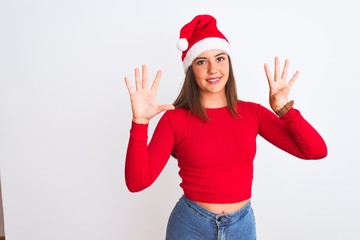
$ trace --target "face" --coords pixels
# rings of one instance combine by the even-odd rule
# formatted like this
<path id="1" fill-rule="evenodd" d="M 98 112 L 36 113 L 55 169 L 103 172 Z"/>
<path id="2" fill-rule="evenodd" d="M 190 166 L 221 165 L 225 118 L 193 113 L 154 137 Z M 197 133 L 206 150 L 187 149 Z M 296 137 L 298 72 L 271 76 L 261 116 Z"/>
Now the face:
<path id="1" fill-rule="evenodd" d="M 199 55 L 193 62 L 192 67 L 194 74 L 196 82 L 200 90 L 201 97 L 211 96 L 218 95 L 225 98 L 225 86 L 228 80 L 229 76 L 229 59 L 227 53 L 221 50 L 208 50 Z"/>

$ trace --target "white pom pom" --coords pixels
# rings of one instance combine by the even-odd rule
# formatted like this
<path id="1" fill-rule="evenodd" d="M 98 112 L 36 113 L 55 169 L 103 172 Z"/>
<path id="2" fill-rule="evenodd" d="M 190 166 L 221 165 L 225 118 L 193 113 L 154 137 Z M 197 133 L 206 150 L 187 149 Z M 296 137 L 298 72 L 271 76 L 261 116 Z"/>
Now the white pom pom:
<path id="1" fill-rule="evenodd" d="M 185 51 L 188 47 L 188 43 L 187 39 L 183 38 L 182 38 L 178 40 L 177 46 L 178 50 L 183 51 Z"/>

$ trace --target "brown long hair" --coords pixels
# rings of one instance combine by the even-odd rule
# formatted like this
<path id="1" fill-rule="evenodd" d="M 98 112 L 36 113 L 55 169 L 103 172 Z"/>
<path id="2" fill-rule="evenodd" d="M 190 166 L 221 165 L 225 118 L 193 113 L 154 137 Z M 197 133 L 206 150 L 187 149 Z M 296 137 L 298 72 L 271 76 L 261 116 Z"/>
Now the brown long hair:
<path id="1" fill-rule="evenodd" d="M 191 66 L 187 70 L 185 77 L 184 83 L 180 92 L 173 104 L 176 108 L 183 107 L 190 110 L 192 113 L 201 118 L 205 121 L 209 121 L 208 117 L 203 106 L 201 105 L 200 101 L 199 92 L 199 88 L 196 83 L 194 73 Z M 225 91 L 228 109 L 235 118 L 239 116 L 236 109 L 236 104 L 238 100 L 236 86 L 235 78 L 233 72 L 230 56 L 228 56 L 229 66 L 229 78 L 225 86 Z"/>

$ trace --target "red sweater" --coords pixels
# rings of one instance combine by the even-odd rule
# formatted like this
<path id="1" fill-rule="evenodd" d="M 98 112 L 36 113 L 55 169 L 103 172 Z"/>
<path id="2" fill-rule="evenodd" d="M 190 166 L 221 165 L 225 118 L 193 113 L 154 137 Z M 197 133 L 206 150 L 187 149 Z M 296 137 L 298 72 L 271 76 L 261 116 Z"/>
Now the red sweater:
<path id="1" fill-rule="evenodd" d="M 172 152 L 178 157 L 179 174 L 182 180 L 181 186 L 186 197 L 195 201 L 211 203 L 232 203 L 251 198 L 251 193 L 253 174 L 253 162 L 256 151 L 256 138 L 258 134 L 277 147 L 299 158 L 306 159 L 317 159 L 324 158 L 327 154 L 327 148 L 325 142 L 315 129 L 302 117 L 299 111 L 293 108 L 285 115 L 280 118 L 264 107 L 256 103 L 238 101 L 237 108 L 239 115 L 237 119 L 233 117 L 226 107 L 214 109 L 205 109 L 210 121 L 206 122 L 193 115 L 190 111 L 183 108 L 179 108 L 165 112 L 159 121 L 148 145 L 147 142 L 148 125 L 132 123 L 126 158 L 125 171 L 125 178 L 128 189 L 133 192 L 140 191 L 151 185 L 157 178 L 167 162 Z"/>

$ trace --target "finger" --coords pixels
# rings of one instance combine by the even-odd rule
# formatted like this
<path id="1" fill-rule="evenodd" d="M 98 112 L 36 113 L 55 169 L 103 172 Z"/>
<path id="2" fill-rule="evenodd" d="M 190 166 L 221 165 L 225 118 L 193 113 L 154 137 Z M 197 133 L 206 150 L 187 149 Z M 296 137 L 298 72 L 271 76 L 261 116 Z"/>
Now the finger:
<path id="1" fill-rule="evenodd" d="M 161 69 L 160 71 L 159 69 L 157 72 L 154 80 L 151 87 L 151 91 L 156 92 L 158 88 L 160 81 L 162 73 Z"/>
<path id="2" fill-rule="evenodd" d="M 264 68 L 268 82 L 269 85 L 271 85 L 273 81 L 273 79 L 271 71 L 268 65 L 266 64 L 264 64 Z"/>
<path id="3" fill-rule="evenodd" d="M 128 77 L 126 77 L 124 78 L 125 82 L 125 83 L 127 87 L 128 91 L 130 95 L 134 92 L 131 85 L 129 80 Z"/>
<path id="4" fill-rule="evenodd" d="M 281 78 L 282 79 L 286 80 L 287 78 L 288 71 L 289 65 L 289 61 L 290 60 L 286 59 L 284 65 L 284 67 Z"/>
<path id="5" fill-rule="evenodd" d="M 139 68 L 135 68 L 135 76 L 136 90 L 140 90 L 141 88 L 141 82 Z"/>
<path id="6" fill-rule="evenodd" d="M 148 72 L 147 67 L 144 63 L 144 65 L 142 65 L 142 87 L 143 89 L 147 89 L 148 85 Z"/>
<path id="7" fill-rule="evenodd" d="M 295 82 L 300 73 L 298 70 L 297 70 L 293 76 L 289 81 L 288 83 L 291 88 L 292 86 Z"/>
<path id="8" fill-rule="evenodd" d="M 275 67 L 274 74 L 274 81 L 276 81 L 280 80 L 280 69 L 279 58 L 277 57 L 276 56 L 274 61 L 275 63 L 274 69 Z"/>

